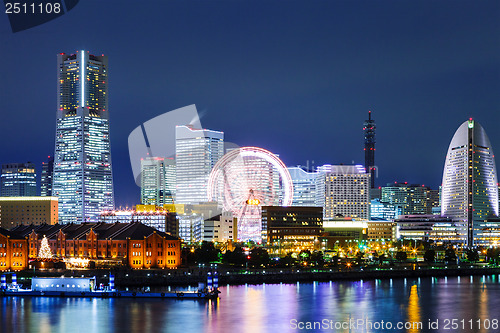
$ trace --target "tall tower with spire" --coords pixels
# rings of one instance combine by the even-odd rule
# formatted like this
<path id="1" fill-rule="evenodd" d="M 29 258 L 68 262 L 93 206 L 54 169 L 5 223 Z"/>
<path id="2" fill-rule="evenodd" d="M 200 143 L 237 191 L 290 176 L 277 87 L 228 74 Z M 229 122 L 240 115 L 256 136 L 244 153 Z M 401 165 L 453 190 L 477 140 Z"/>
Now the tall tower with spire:
<path id="1" fill-rule="evenodd" d="M 371 177 L 371 188 L 375 188 L 375 169 L 376 171 L 375 162 L 375 132 L 376 126 L 375 122 L 371 117 L 371 111 L 368 111 L 368 119 L 363 123 L 364 139 L 365 163 L 365 169 L 367 173 L 370 173 Z"/>

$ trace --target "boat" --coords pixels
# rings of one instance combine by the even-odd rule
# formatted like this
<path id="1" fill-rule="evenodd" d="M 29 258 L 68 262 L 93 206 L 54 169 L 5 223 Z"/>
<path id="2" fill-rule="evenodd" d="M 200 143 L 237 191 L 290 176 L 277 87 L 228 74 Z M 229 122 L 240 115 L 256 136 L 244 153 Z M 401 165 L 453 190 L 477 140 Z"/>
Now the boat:
<path id="1" fill-rule="evenodd" d="M 164 298 L 187 299 L 215 299 L 219 297 L 219 293 L 218 286 L 207 282 L 207 288 L 203 283 L 199 284 L 198 290 L 192 291 L 178 291 L 150 292 L 148 287 L 142 291 L 132 291 L 115 289 L 114 284 L 114 276 L 110 274 L 110 282 L 108 286 L 97 286 L 95 277 L 54 277 L 50 278 L 44 277 L 36 277 L 32 278 L 32 284 L 30 289 L 22 289 L 17 282 L 16 274 L 13 274 L 11 284 L 7 285 L 5 275 L 2 275 L 1 283 L 0 296 L 7 297 L 11 296 L 18 297 L 73 297 L 96 298 Z"/>

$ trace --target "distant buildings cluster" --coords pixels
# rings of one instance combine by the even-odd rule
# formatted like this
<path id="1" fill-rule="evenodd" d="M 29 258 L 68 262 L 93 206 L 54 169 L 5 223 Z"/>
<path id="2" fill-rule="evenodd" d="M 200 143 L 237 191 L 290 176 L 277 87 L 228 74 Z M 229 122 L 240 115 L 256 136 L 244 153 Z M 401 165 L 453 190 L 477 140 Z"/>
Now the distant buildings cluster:
<path id="1" fill-rule="evenodd" d="M 209 241 L 225 242 L 251 239 L 265 244 L 279 253 L 284 249 L 313 248 L 326 248 L 348 242 L 389 242 L 398 239 L 416 239 L 473 246 L 485 244 L 496 245 L 500 239 L 500 225 L 498 221 L 499 192 L 496 167 L 492 147 L 482 125 L 471 119 L 461 125 L 453 137 L 446 155 L 442 186 L 435 190 L 421 184 L 397 183 L 376 187 L 377 168 L 375 161 L 376 125 L 371 113 L 363 124 L 365 165 L 324 165 L 311 168 L 300 166 L 282 168 L 282 163 L 276 155 L 259 148 L 252 148 L 229 160 L 224 147 L 224 132 L 199 128 L 186 124 L 175 124 L 175 156 L 149 156 L 141 160 L 140 188 L 141 202 L 133 209 L 115 209 L 110 141 L 110 119 L 108 105 L 108 57 L 91 55 L 88 51 L 78 51 L 73 54 L 58 54 L 57 59 L 57 112 L 54 155 L 42 163 L 40 196 L 37 196 L 35 164 L 30 162 L 3 164 L 0 180 L 0 226 L 18 232 L 25 225 L 32 225 L 32 230 L 58 222 L 60 233 L 69 225 L 97 223 L 103 231 L 104 224 L 138 222 L 189 242 Z M 293 187 L 291 205 L 287 204 L 287 191 Z"/>

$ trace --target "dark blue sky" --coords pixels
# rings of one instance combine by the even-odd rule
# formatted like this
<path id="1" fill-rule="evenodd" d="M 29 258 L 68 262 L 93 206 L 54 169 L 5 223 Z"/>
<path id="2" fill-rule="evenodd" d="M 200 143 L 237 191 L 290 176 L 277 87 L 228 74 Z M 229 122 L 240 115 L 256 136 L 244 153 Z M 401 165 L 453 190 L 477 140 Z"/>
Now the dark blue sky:
<path id="1" fill-rule="evenodd" d="M 473 117 L 484 126 L 496 151 L 500 151 L 499 114 L 500 94 L 500 1 L 243 1 L 104 1 L 84 0 L 66 15 L 41 26 L 19 33 L 11 33 L 6 14 L 0 15 L 0 163 L 34 161 L 40 165 L 46 156 L 53 154 L 56 104 L 56 53 L 74 53 L 78 48 L 109 56 L 109 103 L 116 201 L 119 206 L 139 202 L 139 189 L 134 183 L 128 156 L 127 138 L 131 131 L 146 120 L 173 109 L 193 103 L 203 113 L 203 127 L 225 131 L 225 139 L 241 146 L 256 145 L 280 155 L 286 165 L 337 163 L 364 163 L 362 123 L 371 109 L 377 124 L 376 162 L 380 171 L 377 185 L 397 180 L 420 183 L 436 187 L 440 184 L 447 147 L 455 130 L 469 117 Z"/>

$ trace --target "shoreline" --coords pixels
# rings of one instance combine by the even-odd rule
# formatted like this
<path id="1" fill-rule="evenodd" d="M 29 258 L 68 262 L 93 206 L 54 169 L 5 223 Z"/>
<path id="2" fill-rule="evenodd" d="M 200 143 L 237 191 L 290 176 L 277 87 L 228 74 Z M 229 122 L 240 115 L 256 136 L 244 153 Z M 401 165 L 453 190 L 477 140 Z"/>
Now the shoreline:
<path id="1" fill-rule="evenodd" d="M 223 267 L 218 267 L 219 285 L 271 284 L 305 282 L 352 281 L 401 278 L 437 277 L 492 275 L 500 274 L 500 267 L 469 267 L 432 268 L 424 267 L 401 267 L 385 269 L 338 271 L 323 270 L 283 269 L 249 270 L 245 273 L 232 271 Z M 119 288 L 136 288 L 151 287 L 155 288 L 171 286 L 197 286 L 199 282 L 206 283 L 206 272 L 211 270 L 194 269 L 167 270 L 117 270 L 113 271 L 93 270 L 40 271 L 34 272 L 30 271 L 16 272 L 19 284 L 29 284 L 25 280 L 35 276 L 59 276 L 64 275 L 68 277 L 72 276 L 79 277 L 83 275 L 88 276 L 96 276 L 97 282 L 107 285 L 109 280 L 109 274 L 115 274 L 115 285 Z"/>

